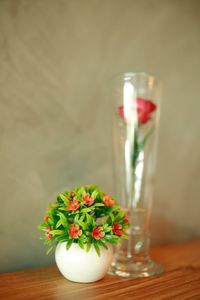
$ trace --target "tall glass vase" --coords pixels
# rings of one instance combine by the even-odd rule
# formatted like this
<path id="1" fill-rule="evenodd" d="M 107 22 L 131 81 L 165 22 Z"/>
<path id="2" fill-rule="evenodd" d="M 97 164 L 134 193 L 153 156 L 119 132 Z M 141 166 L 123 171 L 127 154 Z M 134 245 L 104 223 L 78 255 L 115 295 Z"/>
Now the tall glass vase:
<path id="1" fill-rule="evenodd" d="M 149 227 L 154 185 L 154 176 L 156 155 L 157 135 L 159 119 L 160 101 L 160 85 L 158 81 L 155 77 L 145 73 L 125 73 L 115 78 L 112 89 L 113 107 L 114 158 L 115 190 L 115 195 L 126 213 L 130 225 L 127 230 L 128 240 L 122 240 L 120 244 L 116 245 L 114 253 L 114 260 L 109 273 L 125 277 L 145 277 L 155 275 L 162 272 L 162 266 L 153 261 L 149 256 L 150 238 Z"/>

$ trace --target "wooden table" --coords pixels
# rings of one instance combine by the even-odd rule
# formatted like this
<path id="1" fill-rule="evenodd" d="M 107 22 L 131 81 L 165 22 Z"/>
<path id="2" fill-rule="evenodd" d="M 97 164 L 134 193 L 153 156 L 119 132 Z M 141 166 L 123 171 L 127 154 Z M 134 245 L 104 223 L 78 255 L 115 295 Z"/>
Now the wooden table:
<path id="1" fill-rule="evenodd" d="M 97 282 L 88 284 L 83 284 L 70 282 L 63 278 L 56 267 L 47 267 L 8 273 L 4 273 L 0 274 L 0 299 L 12 300 L 13 299 L 25 300 L 49 299 L 66 300 L 71 299 L 75 300 L 90 299 L 103 299 L 107 300 L 114 299 L 127 299 L 154 300 L 159 299 L 200 300 L 200 241 L 190 242 L 191 243 L 173 245 L 158 247 L 152 249 L 152 257 L 163 264 L 165 271 L 161 276 L 142 279 L 125 279 L 108 275 L 103 279 Z"/>

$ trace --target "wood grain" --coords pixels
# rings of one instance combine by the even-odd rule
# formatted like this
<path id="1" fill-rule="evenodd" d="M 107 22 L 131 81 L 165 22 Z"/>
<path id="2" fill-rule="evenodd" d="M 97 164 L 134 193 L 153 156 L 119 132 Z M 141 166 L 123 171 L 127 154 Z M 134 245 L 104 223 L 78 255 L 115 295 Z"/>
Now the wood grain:
<path id="1" fill-rule="evenodd" d="M 27 299 L 56 299 L 60 300 L 65 299 L 93 299 L 97 300 L 104 299 L 132 299 L 140 300 L 151 299 L 155 300 L 157 299 L 161 300 L 165 299 L 196 300 L 200 300 L 200 241 L 194 241 L 189 243 L 157 247 L 152 249 L 152 257 L 164 265 L 165 271 L 161 276 L 144 279 L 124 279 L 108 275 L 103 279 L 97 282 L 88 284 L 73 283 L 63 278 L 55 266 L 51 267 L 47 267 L 8 273 L 4 273 L 0 274 L 0 299 L 16 299 L 20 300 Z"/>

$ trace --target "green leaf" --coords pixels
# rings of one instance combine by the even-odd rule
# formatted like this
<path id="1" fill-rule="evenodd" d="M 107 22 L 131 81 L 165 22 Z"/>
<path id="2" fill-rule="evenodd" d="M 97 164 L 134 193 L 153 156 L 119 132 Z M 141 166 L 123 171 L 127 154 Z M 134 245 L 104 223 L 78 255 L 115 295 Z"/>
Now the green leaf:
<path id="1" fill-rule="evenodd" d="M 88 229 L 88 228 L 87 224 L 79 220 L 78 223 L 82 228 L 84 230 Z"/>
<path id="2" fill-rule="evenodd" d="M 93 207 L 101 207 L 105 205 L 102 203 L 97 203 L 93 205 L 95 206 Z"/>
<path id="3" fill-rule="evenodd" d="M 46 227 L 45 229 L 46 225 L 38 225 L 37 229 L 38 228 L 40 230 L 44 231 L 45 230 L 46 232 Z"/>
<path id="4" fill-rule="evenodd" d="M 71 246 L 73 242 L 73 239 L 69 239 L 67 243 L 66 244 L 66 249 L 68 250 Z"/>
<path id="5" fill-rule="evenodd" d="M 105 226 L 103 229 L 104 232 L 110 232 L 112 230 L 112 226 Z"/>
<path id="6" fill-rule="evenodd" d="M 46 245 L 47 245 L 51 244 L 51 240 L 46 240 L 46 239 L 42 242 Z"/>
<path id="7" fill-rule="evenodd" d="M 64 221 L 68 220 L 67 219 L 64 213 L 60 212 L 57 213 L 57 214 L 60 218 L 61 219 Z"/>
<path id="8" fill-rule="evenodd" d="M 88 239 L 85 234 L 83 234 L 78 238 L 81 239 L 81 240 L 85 245 L 88 241 Z"/>
<path id="9" fill-rule="evenodd" d="M 56 229 L 62 225 L 63 225 L 63 223 L 61 219 L 57 222 L 56 227 Z"/>
<path id="10" fill-rule="evenodd" d="M 91 243 L 88 242 L 86 245 L 86 252 L 90 252 L 89 251 L 91 248 Z"/>
<path id="11" fill-rule="evenodd" d="M 81 239 L 78 239 L 78 244 L 80 248 L 84 249 L 84 245 Z"/>
<path id="12" fill-rule="evenodd" d="M 83 208 L 81 211 L 81 213 L 86 213 L 91 212 L 91 207 L 89 208 Z"/>
<path id="13" fill-rule="evenodd" d="M 119 211 L 120 207 L 118 204 L 116 204 L 111 208 L 113 212 L 118 211 Z"/>
<path id="14" fill-rule="evenodd" d="M 86 218 L 88 226 L 89 225 L 93 225 L 93 221 L 94 221 L 92 217 L 90 216 L 92 215 L 86 214 Z"/>
<path id="15" fill-rule="evenodd" d="M 86 193 L 85 187 L 81 186 L 83 187 L 81 187 L 77 190 L 77 194 L 81 196 L 85 196 L 87 192 Z"/>
<path id="16" fill-rule="evenodd" d="M 79 220 L 82 221 L 84 221 L 85 217 L 85 215 L 82 215 Z"/>
<path id="17" fill-rule="evenodd" d="M 114 217 L 113 213 L 110 213 L 109 215 L 111 219 L 112 222 L 114 222 Z"/>
<path id="18" fill-rule="evenodd" d="M 98 192 L 95 190 L 94 190 L 91 195 L 91 198 L 92 196 L 95 200 L 98 195 Z"/>
<path id="19" fill-rule="evenodd" d="M 118 242 L 119 238 L 118 236 L 111 235 L 107 235 L 103 238 L 105 239 L 111 243 L 112 244 L 114 244 Z"/>
<path id="20" fill-rule="evenodd" d="M 100 256 L 100 249 L 97 243 L 94 243 L 94 247 L 96 251 L 98 256 Z"/>
<path id="21" fill-rule="evenodd" d="M 49 203 L 50 210 L 51 209 L 57 208 L 57 203 Z"/>
<path id="22" fill-rule="evenodd" d="M 76 214 L 74 219 L 74 223 L 78 223 L 79 218 L 79 214 Z"/>
<path id="23" fill-rule="evenodd" d="M 66 213 L 66 208 L 62 207 L 59 207 L 58 210 L 61 211 L 65 211 Z"/>
<path id="24" fill-rule="evenodd" d="M 101 240 L 98 241 L 99 245 L 103 246 L 107 251 L 108 249 L 108 248 L 106 244 L 104 244 L 106 243 Z"/>
<path id="25" fill-rule="evenodd" d="M 62 230 L 51 230 L 50 233 L 54 235 L 60 235 L 64 233 L 64 231 Z"/>
<path id="26" fill-rule="evenodd" d="M 54 247 L 55 246 L 51 246 L 46 252 L 46 256 L 47 255 L 51 252 Z"/>
<path id="27" fill-rule="evenodd" d="M 120 220 L 124 217 L 125 213 L 126 212 L 120 211 L 115 217 L 115 221 L 119 221 Z"/>
<path id="28" fill-rule="evenodd" d="M 68 223 L 67 220 L 66 216 L 61 212 L 58 212 L 57 214 L 59 217 L 62 223 L 62 225 L 66 223 Z"/>
<path id="29" fill-rule="evenodd" d="M 66 206 L 69 204 L 69 200 L 65 197 L 67 196 L 64 196 L 61 192 L 58 196 L 64 203 Z"/>
<path id="30" fill-rule="evenodd" d="M 56 239 L 56 240 L 61 242 L 62 241 L 67 241 L 69 239 L 69 235 L 68 234 L 64 234 L 64 235 L 57 236 Z"/>

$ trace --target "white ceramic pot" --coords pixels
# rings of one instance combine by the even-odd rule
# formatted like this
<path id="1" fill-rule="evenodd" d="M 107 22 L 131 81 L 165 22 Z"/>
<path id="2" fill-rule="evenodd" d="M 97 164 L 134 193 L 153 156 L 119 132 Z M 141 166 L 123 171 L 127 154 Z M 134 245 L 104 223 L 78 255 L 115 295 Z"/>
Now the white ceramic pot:
<path id="1" fill-rule="evenodd" d="M 99 280 L 105 276 L 111 264 L 113 256 L 113 250 L 111 245 L 108 245 L 108 251 L 101 246 L 101 254 L 102 255 L 98 256 L 95 250 L 93 244 L 88 252 L 87 252 L 79 247 L 77 243 L 73 243 L 70 249 L 66 250 L 66 241 L 58 244 L 56 248 L 55 255 L 56 263 L 60 271 L 65 278 L 72 281 L 79 282 L 93 282 Z"/>

